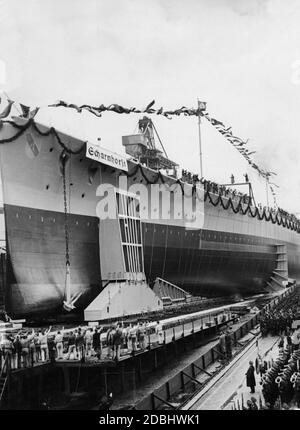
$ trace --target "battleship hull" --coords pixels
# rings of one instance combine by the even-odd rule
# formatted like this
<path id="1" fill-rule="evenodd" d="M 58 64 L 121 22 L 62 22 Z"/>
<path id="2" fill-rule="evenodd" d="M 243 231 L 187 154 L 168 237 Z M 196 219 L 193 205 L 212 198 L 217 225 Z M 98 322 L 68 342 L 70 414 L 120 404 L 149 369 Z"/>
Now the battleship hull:
<path id="1" fill-rule="evenodd" d="M 54 135 L 42 136 L 30 128 L 14 141 L 0 145 L 0 155 L 8 261 L 6 297 L 7 310 L 14 316 L 22 316 L 61 313 L 65 293 L 66 249 L 63 181 L 60 160 L 62 149 Z M 203 225 L 192 227 L 183 220 L 167 220 L 141 219 L 145 276 L 150 285 L 158 276 L 183 288 L 196 296 L 218 296 L 235 294 L 244 295 L 266 291 L 266 283 L 276 265 L 276 245 L 286 244 L 289 277 L 300 280 L 300 248 L 299 233 L 277 224 L 222 208 L 205 201 Z M 78 310 L 83 310 L 99 293 L 106 283 L 101 272 L 101 259 L 105 258 L 105 247 L 115 247 L 115 242 L 102 245 L 96 208 L 98 203 L 97 188 L 103 182 L 118 187 L 119 170 L 93 161 L 85 157 L 85 149 L 80 150 L 83 142 L 61 133 L 61 140 L 80 153 L 71 156 L 67 169 L 69 249 L 71 266 L 71 287 L 73 292 L 81 294 L 76 306 Z M 156 173 L 144 167 L 128 179 L 129 184 L 145 183 L 145 177 L 154 178 Z M 7 139 L 16 134 L 14 127 L 7 123 L 0 129 L 0 139 Z M 135 171 L 136 163 L 128 161 L 129 172 Z M 48 130 L 39 125 L 41 130 Z"/>

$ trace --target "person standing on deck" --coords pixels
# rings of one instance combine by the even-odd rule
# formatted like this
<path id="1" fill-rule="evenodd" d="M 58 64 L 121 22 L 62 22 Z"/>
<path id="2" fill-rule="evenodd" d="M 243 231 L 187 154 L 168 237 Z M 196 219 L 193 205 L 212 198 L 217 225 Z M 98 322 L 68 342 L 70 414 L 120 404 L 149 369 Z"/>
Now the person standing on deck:
<path id="1" fill-rule="evenodd" d="M 116 330 L 114 325 L 113 324 L 107 332 L 107 342 L 108 350 L 107 357 L 111 359 L 114 359 L 115 357 L 115 350 L 114 339 Z"/>
<path id="2" fill-rule="evenodd" d="M 51 363 L 55 363 L 56 357 L 56 347 L 54 335 L 47 337 L 47 343 L 49 354 L 49 358 Z"/>
<path id="3" fill-rule="evenodd" d="M 127 351 L 129 348 L 128 342 L 129 340 L 129 326 L 126 327 L 123 323 L 122 326 L 122 333 L 123 345 L 123 349 Z"/>
<path id="4" fill-rule="evenodd" d="M 133 324 L 131 324 L 129 331 L 129 336 L 131 344 L 132 353 L 134 356 L 134 354 L 137 349 L 136 343 L 137 339 L 137 327 Z"/>
<path id="5" fill-rule="evenodd" d="M 7 355 L 8 357 L 9 363 L 12 368 L 13 360 L 12 361 L 13 356 L 13 343 L 10 338 L 6 333 L 3 333 L 2 336 L 1 343 L 1 347 L 3 355 L 4 361 Z M 1 368 L 0 371 L 1 373 Z"/>
<path id="6" fill-rule="evenodd" d="M 31 363 L 32 367 L 36 361 L 36 354 L 35 337 L 35 333 L 33 328 L 31 335 L 28 336 L 29 346 L 29 350 Z"/>
<path id="7" fill-rule="evenodd" d="M 160 321 L 157 321 L 156 325 L 155 330 L 157 337 L 158 344 L 160 344 L 160 345 L 164 343 L 164 334 L 163 327 Z"/>
<path id="8" fill-rule="evenodd" d="M 76 344 L 75 346 L 76 339 L 75 334 L 71 331 L 68 338 L 68 348 L 67 359 L 69 360 L 71 356 L 72 353 L 75 360 L 76 356 Z"/>
<path id="9" fill-rule="evenodd" d="M 93 336 L 92 331 L 91 329 L 87 329 L 84 336 L 85 342 L 85 351 L 86 357 L 90 357 L 91 355 Z"/>
<path id="10" fill-rule="evenodd" d="M 41 350 L 41 354 L 42 360 L 43 362 L 48 360 L 49 359 L 48 340 L 48 335 L 51 330 L 51 328 L 50 326 L 48 330 L 43 330 L 40 336 Z"/>
<path id="11" fill-rule="evenodd" d="M 24 367 L 28 367 L 29 363 L 29 341 L 27 335 L 28 334 L 24 334 L 21 338 L 20 340 L 22 348 L 23 366 Z"/>
<path id="12" fill-rule="evenodd" d="M 115 357 L 116 361 L 119 361 L 120 357 L 120 351 L 123 340 L 123 336 L 122 338 L 123 333 L 121 328 L 119 324 L 117 324 L 113 339 L 114 350 L 115 352 Z"/>
<path id="13" fill-rule="evenodd" d="M 76 346 L 79 360 L 83 360 L 84 358 L 84 335 L 83 335 L 81 327 L 79 327 L 77 332 L 76 341 Z"/>
<path id="14" fill-rule="evenodd" d="M 96 328 L 93 334 L 93 348 L 98 359 L 99 360 L 101 359 L 102 349 L 102 345 L 100 337 L 101 335 L 101 327 L 100 329 Z"/>
<path id="15" fill-rule="evenodd" d="M 145 340 L 146 333 L 145 324 L 142 322 L 141 321 L 138 327 L 139 335 L 138 333 L 138 338 L 139 348 L 143 350 L 145 350 L 146 346 L 146 338 Z"/>
<path id="16" fill-rule="evenodd" d="M 13 342 L 14 346 L 15 356 L 15 368 L 18 369 L 21 367 L 22 349 L 22 345 L 20 340 L 20 336 L 18 335 L 17 335 Z"/>
<path id="17" fill-rule="evenodd" d="M 39 331 L 39 332 L 35 334 L 34 340 L 35 346 L 36 356 L 36 360 L 37 362 L 41 361 L 41 341 L 40 334 L 41 336 L 41 331 Z"/>
<path id="18" fill-rule="evenodd" d="M 55 337 L 54 341 L 56 346 L 57 356 L 58 359 L 63 359 L 63 336 L 60 331 L 58 331 Z"/>

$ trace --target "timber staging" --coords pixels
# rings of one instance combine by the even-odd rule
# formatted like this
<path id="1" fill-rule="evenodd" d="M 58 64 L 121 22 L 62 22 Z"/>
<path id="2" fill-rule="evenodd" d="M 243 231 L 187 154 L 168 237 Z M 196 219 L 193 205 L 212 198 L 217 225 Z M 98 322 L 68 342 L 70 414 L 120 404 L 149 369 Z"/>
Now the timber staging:
<path id="1" fill-rule="evenodd" d="M 98 362 L 63 360 L 37 364 L 31 367 L 10 371 L 8 377 L 8 387 L 6 395 L 1 404 L 1 409 L 40 409 L 42 403 L 47 399 L 49 409 L 99 409 L 100 398 L 113 392 L 114 401 L 111 409 L 159 410 L 164 409 L 174 410 L 184 408 L 193 397 L 206 388 L 217 373 L 221 376 L 226 364 L 221 352 L 218 339 L 218 326 L 213 326 L 197 331 L 192 321 L 188 326 L 181 325 L 181 333 L 173 328 L 175 334 L 170 342 L 164 342 L 155 346 L 150 345 L 145 351 L 121 357 L 118 362 L 107 360 Z M 238 322 L 226 321 L 225 326 L 231 326 L 230 335 L 236 352 L 231 360 L 239 359 L 238 357 L 259 334 L 258 325 L 260 316 L 275 306 L 286 297 L 294 292 L 300 286 L 292 286 L 282 292 L 254 313 L 249 313 L 240 318 Z M 169 370 L 172 359 L 172 371 Z"/>

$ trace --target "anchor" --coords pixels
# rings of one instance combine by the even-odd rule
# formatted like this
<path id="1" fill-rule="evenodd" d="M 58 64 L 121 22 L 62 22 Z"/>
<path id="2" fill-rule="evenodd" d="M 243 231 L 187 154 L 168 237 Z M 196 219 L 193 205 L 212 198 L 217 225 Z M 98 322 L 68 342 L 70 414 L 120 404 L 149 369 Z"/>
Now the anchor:
<path id="1" fill-rule="evenodd" d="M 63 301 L 63 307 L 66 311 L 70 312 L 75 309 L 75 303 L 83 293 L 79 292 L 72 296 L 71 298 L 71 283 L 70 268 L 70 264 L 68 261 L 66 264 L 66 280 L 65 284 L 66 296 L 66 300 Z"/>

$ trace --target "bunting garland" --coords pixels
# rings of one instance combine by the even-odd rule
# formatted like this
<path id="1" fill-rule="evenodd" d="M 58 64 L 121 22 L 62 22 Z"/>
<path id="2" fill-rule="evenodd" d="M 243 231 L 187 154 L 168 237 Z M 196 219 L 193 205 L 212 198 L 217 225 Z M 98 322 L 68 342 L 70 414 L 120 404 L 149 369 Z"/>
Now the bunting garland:
<path id="1" fill-rule="evenodd" d="M 31 109 L 29 106 L 24 105 L 20 103 L 20 106 L 22 110 L 22 114 L 21 117 L 29 119 L 30 118 L 34 118 L 38 112 L 40 108 L 38 107 L 32 110 Z"/>
<path id="2" fill-rule="evenodd" d="M 277 212 L 275 213 L 271 210 L 266 208 L 260 209 L 254 205 L 252 207 L 249 200 L 247 204 L 243 202 L 243 197 L 240 197 L 238 202 L 230 197 L 223 197 L 220 195 L 217 196 L 206 189 L 204 196 L 204 201 L 209 201 L 214 206 L 221 205 L 224 210 L 228 210 L 231 209 L 235 214 L 239 213 L 243 215 L 249 214 L 252 217 L 261 220 L 270 221 L 274 224 L 276 224 L 300 233 L 300 222 L 288 218 Z M 122 172 L 122 174 L 126 174 L 127 177 L 134 177 L 139 171 L 147 184 L 152 184 L 156 183 L 160 180 L 165 183 L 164 177 L 159 171 L 152 180 L 146 175 L 142 166 L 138 163 L 131 173 L 127 172 Z M 184 194 L 183 182 L 179 180 L 174 182 L 177 183 L 181 186 L 182 193 Z M 193 185 L 192 192 L 196 193 L 196 185 Z"/>
<path id="3" fill-rule="evenodd" d="M 276 194 L 273 187 L 270 185 L 269 184 L 271 192 L 273 199 L 275 208 L 276 207 L 279 205 L 277 205 L 277 201 Z"/>
<path id="4" fill-rule="evenodd" d="M 35 123 L 34 118 L 30 118 L 25 124 L 21 125 L 18 124 L 13 121 L 5 121 L 5 123 L 8 123 L 18 130 L 14 135 L 8 138 L 2 139 L 0 140 L 0 144 L 10 143 L 17 139 L 22 135 L 31 127 L 32 127 L 35 132 L 42 136 L 48 136 L 53 135 L 63 150 L 69 154 L 74 154 L 74 155 L 78 154 L 82 151 L 85 146 L 86 142 L 84 142 L 82 146 L 77 150 L 73 150 L 72 148 L 69 148 L 67 144 L 62 141 L 58 133 L 54 127 L 51 127 L 47 130 L 43 132 Z"/>
<path id="5" fill-rule="evenodd" d="M 234 199 L 213 194 L 206 190 L 204 197 L 204 201 L 208 200 L 213 206 L 221 205 L 224 210 L 231 209 L 235 214 L 240 213 L 244 215 L 248 214 L 261 220 L 271 221 L 273 224 L 277 223 L 277 224 L 300 233 L 300 222 L 289 218 L 290 217 L 281 214 L 272 212 L 272 210 L 264 208 L 260 210 L 258 207 L 251 206 L 250 201 L 246 205 L 243 201 L 243 197 L 240 197 L 238 202 Z M 86 143 L 84 142 L 77 150 L 73 150 L 67 146 L 67 144 L 62 141 L 57 131 L 52 127 L 45 131 L 42 131 L 36 124 L 33 118 L 29 118 L 25 124 L 21 125 L 18 124 L 13 121 L 6 120 L 5 123 L 9 123 L 17 130 L 16 134 L 8 138 L 0 140 L 0 144 L 11 142 L 15 140 L 31 127 L 34 131 L 40 135 L 45 136 L 53 135 L 62 148 L 62 153 L 64 157 L 69 157 L 70 154 L 79 154 L 84 148 Z M 143 167 L 141 164 L 137 164 L 135 168 L 130 172 L 124 172 L 129 177 L 134 177 L 139 171 L 147 184 L 153 184 L 159 182 L 165 183 L 165 176 L 159 171 L 154 174 L 153 178 L 151 179 L 146 175 Z M 174 182 L 180 185 L 183 195 L 184 193 L 184 184 L 185 183 L 178 179 Z M 89 174 L 89 182 L 92 183 L 94 172 L 90 169 Z M 193 185 L 192 189 L 192 193 L 196 193 L 196 185 Z M 271 183 L 273 185 L 277 187 L 277 184 Z"/>
<path id="6" fill-rule="evenodd" d="M 245 141 L 238 137 L 233 135 L 230 127 L 226 129 L 223 123 L 215 119 L 210 117 L 208 113 L 201 113 L 217 130 L 221 134 L 233 145 L 246 160 L 251 166 L 253 168 L 259 173 L 259 175 L 266 179 L 272 175 L 276 175 L 276 173 L 267 171 L 261 168 L 255 163 L 252 160 L 250 156 L 256 153 L 256 151 L 250 151 L 244 147 L 248 144 L 248 140 Z"/>
<path id="7" fill-rule="evenodd" d="M 280 217 L 277 211 L 274 215 L 271 210 L 264 208 L 260 210 L 258 207 L 252 207 L 249 201 L 245 208 L 243 208 L 242 203 L 242 196 L 239 201 L 239 202 L 234 204 L 233 198 L 229 197 L 226 203 L 223 201 L 225 198 L 219 195 L 214 201 L 214 199 L 209 191 L 207 191 L 204 198 L 205 202 L 208 199 L 210 203 L 214 206 L 218 206 L 219 204 L 226 210 L 231 209 L 235 214 L 240 213 L 244 215 L 249 214 L 254 218 L 256 217 L 260 220 L 270 221 L 274 224 L 278 223 L 277 224 L 300 233 L 300 222 L 292 220 L 287 217 L 284 218 L 280 213 Z"/>
<path id="8" fill-rule="evenodd" d="M 162 107 L 158 109 L 154 109 L 155 100 L 148 104 L 146 108 L 141 110 L 135 107 L 127 108 L 120 105 L 114 104 L 107 106 L 102 105 L 98 106 L 83 105 L 79 106 L 73 104 L 69 104 L 61 100 L 56 103 L 48 106 L 53 107 L 62 107 L 74 109 L 79 113 L 85 110 L 101 118 L 102 113 L 106 111 L 111 111 L 119 114 L 142 113 L 162 115 L 170 119 L 171 116 L 177 116 L 181 115 L 190 116 L 198 116 L 200 115 L 204 117 L 235 147 L 251 166 L 253 168 L 259 173 L 259 175 L 266 179 L 270 176 L 276 174 L 273 172 L 269 172 L 261 168 L 255 163 L 252 161 L 251 156 L 257 152 L 255 151 L 250 151 L 245 147 L 249 141 L 244 141 L 240 138 L 234 135 L 231 129 L 232 127 L 225 128 L 224 123 L 212 117 L 201 108 L 195 109 L 189 109 L 184 106 L 175 110 L 164 110 Z"/>
<path id="9" fill-rule="evenodd" d="M 14 103 L 14 101 L 10 100 L 6 101 L 8 102 L 7 106 L 5 108 L 0 114 L 0 120 L 6 118 L 10 115 L 12 107 Z"/>
<path id="10" fill-rule="evenodd" d="M 189 109 L 184 106 L 178 109 L 174 110 L 164 110 L 162 107 L 158 109 L 154 109 L 153 106 L 155 104 L 155 100 L 153 100 L 143 109 L 138 109 L 134 107 L 127 108 L 117 104 L 112 104 L 108 106 L 104 106 L 102 103 L 100 106 L 96 106 L 84 105 L 78 106 L 74 104 L 69 104 L 61 100 L 56 103 L 49 105 L 49 107 L 64 107 L 74 109 L 80 114 L 84 109 L 100 118 L 103 112 L 108 111 L 114 112 L 119 114 L 142 113 L 161 115 L 168 118 L 171 116 L 178 116 L 182 114 L 186 116 L 198 116 L 202 113 L 202 109 Z"/>
<path id="11" fill-rule="evenodd" d="M 277 203 L 277 199 L 276 196 L 277 198 L 275 191 L 273 187 L 274 186 L 278 188 L 280 187 L 274 183 L 269 181 L 269 177 L 267 180 L 267 184 L 268 183 L 273 199 L 275 208 L 276 207 L 278 207 Z"/>
<path id="12" fill-rule="evenodd" d="M 212 117 L 205 111 L 206 107 L 206 103 L 202 103 L 202 107 L 198 107 L 198 109 L 188 108 L 184 106 L 178 109 L 172 110 L 164 110 L 162 107 L 158 109 L 154 109 L 155 100 L 153 100 L 143 109 L 138 109 L 134 107 L 127 108 L 117 104 L 94 106 L 85 104 L 80 106 L 60 100 L 48 107 L 61 107 L 74 109 L 79 113 L 85 110 L 98 117 L 101 117 L 103 112 L 108 111 L 120 114 L 141 113 L 161 115 L 169 119 L 173 116 L 202 116 L 215 127 L 217 131 L 225 137 L 239 152 L 253 169 L 257 171 L 259 175 L 268 181 L 271 176 L 276 175 L 276 172 L 267 171 L 256 164 L 251 157 L 257 151 L 249 151 L 246 147 L 248 140 L 245 141 L 233 134 L 232 127 L 225 127 L 224 123 Z M 33 111 L 30 107 L 19 103 L 22 110 L 22 117 L 30 120 L 34 118 L 40 108 L 36 107 Z M 9 116 L 14 101 L 8 99 L 8 103 L 6 107 L 0 115 L 0 120 Z M 69 148 L 61 142 L 55 129 L 52 126 L 47 134 L 54 134 L 61 145 L 68 153 Z M 3 143 L 13 140 L 21 135 L 27 128 L 19 130 L 17 134 L 12 138 L 6 139 Z M 271 192 L 276 203 L 276 194 L 274 188 L 270 186 Z"/>
<path id="13" fill-rule="evenodd" d="M 143 113 L 161 115 L 169 119 L 172 116 L 178 116 L 182 115 L 187 116 L 202 116 L 216 128 L 218 132 L 224 136 L 239 152 L 246 160 L 259 174 L 261 176 L 266 179 L 272 175 L 276 174 L 273 172 L 269 172 L 260 167 L 252 161 L 251 156 L 257 152 L 255 151 L 249 151 L 246 147 L 248 140 L 245 141 L 233 134 L 232 127 L 225 128 L 224 123 L 212 117 L 206 112 L 204 112 L 206 104 L 202 104 L 204 107 L 196 109 L 183 106 L 181 108 L 173 110 L 164 110 L 162 107 L 158 109 L 154 109 L 155 100 L 153 100 L 143 109 L 138 109 L 134 107 L 127 108 L 117 104 L 113 104 L 106 106 L 102 104 L 99 106 L 93 106 L 85 104 L 80 106 L 60 100 L 48 107 L 61 107 L 74 109 L 79 113 L 85 110 L 98 117 L 101 117 L 103 112 L 107 111 L 114 112 L 118 114 Z M 26 118 L 32 118 L 35 116 L 39 109 L 38 107 L 31 112 L 30 107 L 20 104 L 23 114 L 22 116 Z M 8 100 L 8 104 L 5 110 L 0 114 L 0 118 L 6 118 L 9 114 L 14 101 Z"/>

